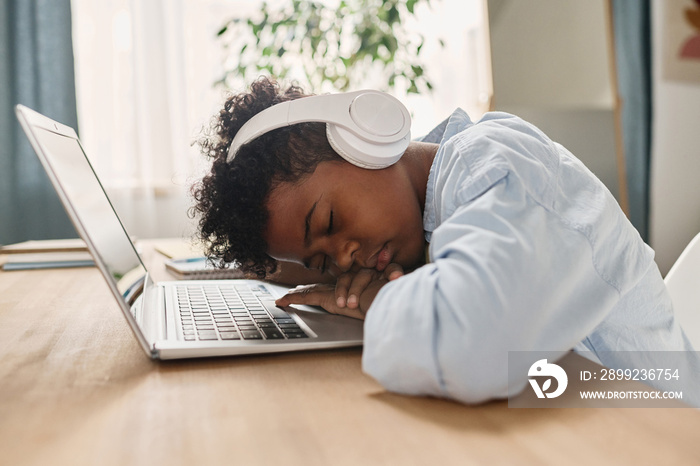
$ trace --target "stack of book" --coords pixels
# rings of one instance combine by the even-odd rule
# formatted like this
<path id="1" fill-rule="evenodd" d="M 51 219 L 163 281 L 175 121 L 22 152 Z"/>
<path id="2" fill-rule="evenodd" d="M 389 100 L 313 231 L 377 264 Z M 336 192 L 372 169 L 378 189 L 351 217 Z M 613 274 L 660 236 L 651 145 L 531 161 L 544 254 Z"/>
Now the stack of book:
<path id="1" fill-rule="evenodd" d="M 63 239 L 59 240 L 28 241 L 0 247 L 0 252 L 3 262 L 2 268 L 6 271 L 54 268 L 83 267 L 95 266 L 94 261 L 83 240 L 79 239 Z"/>

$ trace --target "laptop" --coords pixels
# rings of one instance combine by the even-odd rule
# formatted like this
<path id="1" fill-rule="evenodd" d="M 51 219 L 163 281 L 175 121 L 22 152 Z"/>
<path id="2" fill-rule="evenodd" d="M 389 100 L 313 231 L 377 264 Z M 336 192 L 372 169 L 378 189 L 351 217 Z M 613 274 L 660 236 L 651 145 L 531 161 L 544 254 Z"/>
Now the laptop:
<path id="1" fill-rule="evenodd" d="M 219 280 L 178 280 L 155 283 L 112 205 L 86 155 L 74 129 L 52 120 L 24 106 L 18 105 L 15 110 L 20 123 L 77 231 L 85 242 L 140 345 L 148 356 L 154 359 L 170 359 L 282 352 L 356 346 L 362 345 L 363 321 L 331 314 L 310 306 L 278 307 L 273 302 L 286 292 L 287 288 L 263 281 L 241 279 Z"/>

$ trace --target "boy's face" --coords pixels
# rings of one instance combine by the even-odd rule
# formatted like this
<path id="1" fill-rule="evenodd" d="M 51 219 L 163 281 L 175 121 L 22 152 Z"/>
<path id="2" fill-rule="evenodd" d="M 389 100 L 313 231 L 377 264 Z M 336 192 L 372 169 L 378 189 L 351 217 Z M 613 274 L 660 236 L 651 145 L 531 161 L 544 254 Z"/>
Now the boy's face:
<path id="1" fill-rule="evenodd" d="M 358 268 L 374 268 L 381 271 L 390 263 L 397 263 L 408 269 L 424 261 L 423 203 L 418 191 L 411 183 L 405 169 L 400 163 L 379 171 L 363 169 L 346 162 L 321 162 L 313 174 L 298 184 L 282 183 L 271 192 L 267 205 L 269 217 L 265 238 L 269 246 L 268 254 L 275 259 L 300 263 L 309 268 L 346 271 Z"/>

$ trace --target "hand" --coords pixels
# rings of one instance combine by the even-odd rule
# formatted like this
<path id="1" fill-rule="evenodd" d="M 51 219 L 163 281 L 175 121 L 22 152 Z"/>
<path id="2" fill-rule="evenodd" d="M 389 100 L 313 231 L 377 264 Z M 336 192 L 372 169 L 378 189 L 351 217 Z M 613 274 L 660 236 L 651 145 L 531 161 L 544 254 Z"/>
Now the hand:
<path id="1" fill-rule="evenodd" d="M 344 273 L 337 278 L 335 290 L 336 305 L 340 308 L 347 307 L 351 309 L 359 308 L 360 298 L 367 287 L 375 280 L 381 280 L 392 281 L 404 275 L 403 268 L 398 264 L 392 263 L 387 266 L 383 272 L 379 272 L 374 269 L 369 269 L 365 268 Z"/>
<path id="2" fill-rule="evenodd" d="M 340 276 L 335 286 L 326 284 L 320 284 L 301 286 L 296 288 L 283 297 L 275 301 L 277 305 L 283 307 L 292 304 L 302 304 L 320 306 L 330 313 L 342 315 L 360 319 L 364 319 L 368 309 L 379 291 L 389 280 L 393 280 L 403 275 L 403 269 L 398 264 L 389 264 L 383 274 L 372 269 L 361 269 L 355 272 L 349 272 Z M 352 305 L 346 305 L 347 302 L 352 303 Z M 350 292 L 350 298 L 346 298 Z"/>

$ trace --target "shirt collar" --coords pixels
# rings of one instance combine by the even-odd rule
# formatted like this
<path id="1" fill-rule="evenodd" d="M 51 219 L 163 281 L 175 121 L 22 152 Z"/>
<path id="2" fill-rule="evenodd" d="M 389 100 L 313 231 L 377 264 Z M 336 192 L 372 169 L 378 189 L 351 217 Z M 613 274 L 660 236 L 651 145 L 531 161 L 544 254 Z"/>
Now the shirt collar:
<path id="1" fill-rule="evenodd" d="M 424 212 L 424 227 L 426 240 L 429 242 L 433 231 L 436 227 L 436 208 L 434 203 L 435 193 L 436 172 L 444 155 L 444 144 L 451 138 L 473 124 L 467 113 L 458 107 L 449 117 L 438 125 L 425 136 L 417 140 L 424 142 L 439 143 L 440 146 L 431 167 L 428 180 L 426 192 L 426 198 Z"/>

